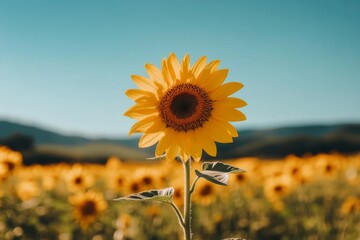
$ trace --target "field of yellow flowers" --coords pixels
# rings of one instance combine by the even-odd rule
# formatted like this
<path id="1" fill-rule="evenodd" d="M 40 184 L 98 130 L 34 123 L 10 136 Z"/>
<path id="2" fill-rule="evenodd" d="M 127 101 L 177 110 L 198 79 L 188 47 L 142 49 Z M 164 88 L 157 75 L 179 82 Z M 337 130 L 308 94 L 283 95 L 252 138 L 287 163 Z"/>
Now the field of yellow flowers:
<path id="1" fill-rule="evenodd" d="M 116 240 L 181 239 L 182 231 L 177 222 L 177 218 L 169 205 L 157 202 L 118 202 L 113 199 L 133 193 L 153 189 L 160 189 L 172 186 L 175 190 L 173 200 L 179 207 L 183 203 L 183 172 L 182 165 L 175 161 L 124 162 L 114 156 L 108 160 L 106 165 L 84 164 L 66 165 L 68 164 L 22 166 L 22 155 L 5 147 L 0 147 L 0 239 L 20 239 L 99 240 L 112 239 Z M 264 160 L 253 158 L 226 160 L 230 164 L 244 169 L 248 172 L 230 176 L 229 186 L 219 186 L 202 179 L 198 181 L 193 197 L 193 223 L 194 239 L 218 240 L 227 238 L 252 239 L 360 239 L 360 155 L 346 156 L 335 154 L 322 154 L 300 158 L 293 156 L 277 160 Z M 193 167 L 199 169 L 201 164 L 193 163 Z"/>

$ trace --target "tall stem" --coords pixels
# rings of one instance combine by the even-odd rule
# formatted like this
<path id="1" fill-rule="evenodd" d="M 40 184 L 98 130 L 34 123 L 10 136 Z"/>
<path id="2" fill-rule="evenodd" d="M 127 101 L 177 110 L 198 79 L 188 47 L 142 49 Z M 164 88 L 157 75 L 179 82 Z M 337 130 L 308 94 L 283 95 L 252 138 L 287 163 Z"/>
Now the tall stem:
<path id="1" fill-rule="evenodd" d="M 184 181 L 185 185 L 184 198 L 184 210 L 185 218 L 184 220 L 185 226 L 184 228 L 185 240 L 191 240 L 191 202 L 190 183 L 190 175 L 191 163 L 191 159 L 187 159 L 189 160 L 184 163 Z"/>
<path id="2" fill-rule="evenodd" d="M 185 231 L 184 229 L 185 225 L 183 217 L 180 211 L 176 205 L 172 202 L 168 203 L 173 209 L 175 212 L 178 218 L 180 224 L 184 231 Z"/>

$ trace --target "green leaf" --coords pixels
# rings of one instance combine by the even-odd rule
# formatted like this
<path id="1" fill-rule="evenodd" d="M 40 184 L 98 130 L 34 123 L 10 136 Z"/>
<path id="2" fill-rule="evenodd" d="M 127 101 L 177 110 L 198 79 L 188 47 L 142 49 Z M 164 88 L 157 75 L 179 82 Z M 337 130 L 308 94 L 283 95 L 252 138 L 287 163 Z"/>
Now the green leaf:
<path id="1" fill-rule="evenodd" d="M 246 172 L 244 169 L 238 168 L 231 165 L 220 162 L 204 162 L 202 165 L 202 170 L 212 171 L 216 171 L 224 173 L 241 173 Z"/>
<path id="2" fill-rule="evenodd" d="M 172 202 L 172 198 L 174 191 L 175 190 L 172 187 L 158 190 L 152 190 L 128 195 L 128 196 L 115 199 L 113 200 L 118 201 L 150 201 L 155 201 L 168 202 L 168 203 Z"/>
<path id="3" fill-rule="evenodd" d="M 196 175 L 199 177 L 205 178 L 207 180 L 216 184 L 223 185 L 223 186 L 227 186 L 228 184 L 228 175 L 229 174 L 216 171 L 201 171 L 195 170 Z"/>
<path id="4" fill-rule="evenodd" d="M 206 162 L 202 164 L 202 171 L 195 170 L 196 175 L 216 184 L 227 186 L 229 178 L 228 174 L 231 173 L 241 173 L 246 172 L 246 171 L 240 168 L 235 167 L 228 164 L 226 164 L 219 162 L 213 162 L 215 163 L 210 162 Z"/>

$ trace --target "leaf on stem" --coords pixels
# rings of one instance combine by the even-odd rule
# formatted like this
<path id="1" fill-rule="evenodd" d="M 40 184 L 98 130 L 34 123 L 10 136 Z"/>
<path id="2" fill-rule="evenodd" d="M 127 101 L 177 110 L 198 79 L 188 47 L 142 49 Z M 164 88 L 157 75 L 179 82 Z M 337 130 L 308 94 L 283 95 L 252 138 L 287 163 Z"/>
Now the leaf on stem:
<path id="1" fill-rule="evenodd" d="M 121 200 L 129 201 L 158 201 L 170 203 L 172 202 L 173 192 L 174 194 L 174 190 L 172 187 L 168 188 L 157 190 L 152 190 L 128 195 L 128 196 L 115 199 L 113 200 L 117 201 L 123 201 Z"/>
<path id="2" fill-rule="evenodd" d="M 231 173 L 241 173 L 246 172 L 244 169 L 238 168 L 228 164 L 226 164 L 219 162 L 213 162 L 215 163 L 210 162 L 206 162 L 202 164 L 202 171 L 195 170 L 196 175 L 216 184 L 227 186 L 229 177 L 228 174 Z"/>
<path id="3" fill-rule="evenodd" d="M 241 173 L 246 172 L 246 170 L 239 168 L 235 167 L 231 165 L 220 162 L 213 162 L 215 163 L 209 162 L 204 162 L 202 165 L 202 170 L 215 171 L 216 171 L 224 173 Z"/>

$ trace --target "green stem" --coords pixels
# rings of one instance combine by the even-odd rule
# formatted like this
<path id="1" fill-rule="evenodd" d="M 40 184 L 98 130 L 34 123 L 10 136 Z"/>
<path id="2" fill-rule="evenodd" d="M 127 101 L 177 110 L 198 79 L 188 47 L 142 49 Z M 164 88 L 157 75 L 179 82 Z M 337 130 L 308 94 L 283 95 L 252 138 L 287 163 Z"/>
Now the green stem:
<path id="1" fill-rule="evenodd" d="M 180 211 L 177 206 L 173 203 L 172 202 L 168 202 L 168 203 L 174 210 L 178 218 L 180 224 L 183 229 L 185 230 L 184 227 L 185 229 L 185 225 L 183 217 Z"/>
<path id="2" fill-rule="evenodd" d="M 190 183 L 190 175 L 191 163 L 191 159 L 187 159 L 189 160 L 184 163 L 184 181 L 185 185 L 184 198 L 184 212 L 185 218 L 184 220 L 185 226 L 184 228 L 185 240 L 191 240 L 191 202 Z"/>
<path id="3" fill-rule="evenodd" d="M 198 175 L 195 180 L 193 182 L 190 190 L 190 194 L 192 194 L 194 191 L 196 184 L 199 179 Z"/>

